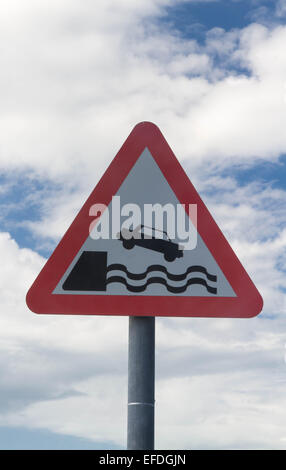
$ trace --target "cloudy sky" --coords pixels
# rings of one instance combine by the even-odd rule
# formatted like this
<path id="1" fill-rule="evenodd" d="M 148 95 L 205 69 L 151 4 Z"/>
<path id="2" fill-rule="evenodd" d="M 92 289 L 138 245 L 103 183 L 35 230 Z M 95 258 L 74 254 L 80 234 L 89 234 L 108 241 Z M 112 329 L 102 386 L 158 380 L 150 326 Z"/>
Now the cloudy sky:
<path id="1" fill-rule="evenodd" d="M 164 449 L 286 449 L 286 210 L 286 0 L 60 0 L 10 0 L 0 4 L 0 310 L 0 449 L 120 449 L 126 446 L 127 367 L 128 317 L 36 316 L 25 305 L 26 292 L 82 205 L 136 123 L 147 119 L 157 124 L 264 298 L 264 310 L 258 317 L 246 320 L 220 319 L 157 318 L 156 323 L 156 448 Z"/>

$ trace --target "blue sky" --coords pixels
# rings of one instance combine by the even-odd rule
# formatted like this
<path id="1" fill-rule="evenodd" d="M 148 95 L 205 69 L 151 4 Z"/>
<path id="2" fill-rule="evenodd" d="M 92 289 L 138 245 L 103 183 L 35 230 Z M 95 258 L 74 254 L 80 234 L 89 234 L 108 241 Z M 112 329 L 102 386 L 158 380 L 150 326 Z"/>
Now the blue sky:
<path id="1" fill-rule="evenodd" d="M 237 2 L 227 1 L 203 2 L 195 2 L 192 4 L 188 2 L 180 3 L 166 8 L 166 15 L 163 21 L 168 28 L 172 28 L 181 35 L 187 38 L 195 38 L 202 42 L 204 42 L 206 32 L 214 28 L 218 27 L 228 31 L 234 28 L 242 28 L 246 26 L 251 22 L 252 14 L 256 9 L 251 6 L 251 2 L 242 0 Z M 266 5 L 273 11 L 273 2 L 266 1 L 260 3 Z"/>
<path id="2" fill-rule="evenodd" d="M 106 442 L 104 443 L 96 443 L 87 440 L 60 434 L 55 434 L 46 430 L 29 430 L 24 428 L 2 427 L 0 431 L 1 450 L 59 450 L 83 450 L 108 449 L 115 445 L 112 443 Z"/>
<path id="3" fill-rule="evenodd" d="M 0 181 L 1 321 L 0 449 L 52 449 L 123 448 L 125 444 L 126 362 L 126 319 L 96 318 L 58 318 L 33 316 L 25 306 L 25 293 L 81 206 L 136 123 L 146 119 L 158 124 L 175 153 L 263 295 L 265 306 L 260 318 L 246 322 L 158 319 L 158 375 L 157 380 L 158 420 L 158 445 L 162 448 L 186 446 L 194 448 L 286 448 L 285 428 L 286 260 L 286 145 L 285 128 L 286 106 L 286 63 L 284 49 L 286 38 L 286 4 L 284 0 L 220 1 L 121 0 L 114 5 L 113 0 L 87 1 L 84 7 L 79 0 L 43 1 L 40 8 L 32 1 L 13 0 L 0 8 L 0 64 L 2 72 L 0 80 Z M 173 393 L 177 393 L 183 404 L 191 393 L 197 404 L 196 410 L 189 401 L 184 410 L 179 407 L 170 414 L 176 427 L 176 442 L 172 441 L 172 427 L 165 416 Z M 169 368 L 163 360 L 167 353 Z M 245 422 L 249 431 L 245 437 Z"/>

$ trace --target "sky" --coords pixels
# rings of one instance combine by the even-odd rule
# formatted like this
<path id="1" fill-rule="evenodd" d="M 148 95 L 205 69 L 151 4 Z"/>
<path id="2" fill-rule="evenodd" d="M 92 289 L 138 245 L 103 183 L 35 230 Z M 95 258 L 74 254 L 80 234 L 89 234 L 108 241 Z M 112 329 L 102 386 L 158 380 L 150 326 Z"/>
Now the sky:
<path id="1" fill-rule="evenodd" d="M 265 307 L 258 317 L 246 319 L 156 318 L 156 415 L 155 444 L 157 449 L 286 449 L 286 145 L 286 0 L 280 0 L 96 0 L 41 0 L 11 0 L 0 5 L 0 372 L 0 449 L 123 449 L 126 445 L 128 317 L 35 315 L 25 306 L 26 293 L 80 208 L 135 125 L 142 121 L 151 121 L 158 125 L 175 154 L 262 295 Z"/>

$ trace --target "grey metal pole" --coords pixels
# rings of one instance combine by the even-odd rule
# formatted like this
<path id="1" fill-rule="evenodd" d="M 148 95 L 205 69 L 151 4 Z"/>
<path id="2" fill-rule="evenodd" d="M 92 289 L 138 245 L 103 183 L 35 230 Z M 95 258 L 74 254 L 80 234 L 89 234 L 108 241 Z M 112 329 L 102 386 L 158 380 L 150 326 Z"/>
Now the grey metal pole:
<path id="1" fill-rule="evenodd" d="M 129 337 L 128 360 L 128 402 L 127 447 L 128 450 L 154 450 L 154 400 L 155 378 L 155 317 L 134 317 L 129 317 Z"/>

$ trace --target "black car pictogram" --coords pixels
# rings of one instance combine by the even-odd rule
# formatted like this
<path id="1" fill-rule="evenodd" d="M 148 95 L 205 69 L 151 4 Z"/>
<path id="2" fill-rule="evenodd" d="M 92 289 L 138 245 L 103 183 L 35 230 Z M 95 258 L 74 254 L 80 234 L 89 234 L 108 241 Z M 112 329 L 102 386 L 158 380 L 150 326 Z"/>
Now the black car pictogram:
<path id="1" fill-rule="evenodd" d="M 132 249 L 135 245 L 138 246 L 155 251 L 163 253 L 166 261 L 173 261 L 177 258 L 183 257 L 183 250 L 178 243 L 172 242 L 167 233 L 167 232 L 156 229 L 142 225 L 138 225 L 133 231 L 125 228 L 122 228 L 121 232 L 118 235 L 118 239 L 123 242 L 123 247 L 127 249 Z M 161 232 L 161 238 L 155 236 L 155 232 Z M 148 234 L 148 230 L 151 231 L 151 235 Z"/>

